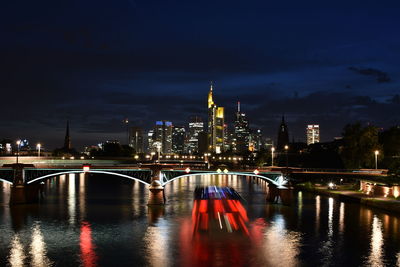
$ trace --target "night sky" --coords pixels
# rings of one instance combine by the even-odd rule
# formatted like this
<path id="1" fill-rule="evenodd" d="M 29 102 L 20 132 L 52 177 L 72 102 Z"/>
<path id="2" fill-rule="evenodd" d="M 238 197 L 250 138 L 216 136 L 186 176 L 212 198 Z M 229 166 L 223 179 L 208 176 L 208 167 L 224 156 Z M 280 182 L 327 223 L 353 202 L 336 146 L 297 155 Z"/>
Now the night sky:
<path id="1" fill-rule="evenodd" d="M 265 135 L 275 139 L 282 113 L 287 117 L 290 139 L 305 141 L 305 124 L 312 123 L 320 124 L 322 141 L 329 141 L 340 135 L 346 123 L 360 121 L 384 128 L 400 123 L 400 102 L 396 94 L 400 94 L 400 1 L 394 1 L 186 1 L 152 1 L 148 0 L 88 1 L 8 1 L 0 6 L 0 85 L 1 91 L 0 138 L 28 138 L 32 143 L 40 141 L 48 148 L 62 147 L 66 121 L 70 120 L 73 147 L 79 148 L 109 139 L 125 140 L 125 130 L 121 120 L 128 117 L 132 125 L 150 129 L 156 120 L 170 120 L 176 125 L 187 124 L 189 115 L 199 115 L 206 119 L 206 101 L 210 81 L 214 80 L 216 104 L 226 107 L 227 122 L 231 124 L 237 101 L 241 101 L 243 111 L 247 113 L 251 126 L 262 128 Z"/>

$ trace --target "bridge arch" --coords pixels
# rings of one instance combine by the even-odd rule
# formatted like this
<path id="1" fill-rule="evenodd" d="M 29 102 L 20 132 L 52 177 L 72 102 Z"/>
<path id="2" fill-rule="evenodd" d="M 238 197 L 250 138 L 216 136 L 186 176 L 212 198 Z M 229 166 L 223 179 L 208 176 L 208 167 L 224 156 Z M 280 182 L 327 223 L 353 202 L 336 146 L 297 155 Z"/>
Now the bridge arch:
<path id="1" fill-rule="evenodd" d="M 284 177 L 280 176 L 275 180 L 269 177 L 264 176 L 251 173 L 230 172 L 226 173 L 212 172 L 206 172 L 202 173 L 198 172 L 200 173 L 192 173 L 180 175 L 169 180 L 165 182 L 163 180 L 162 186 L 164 186 L 175 180 L 187 177 L 199 175 L 201 176 L 208 175 L 230 175 L 245 176 L 256 177 L 264 180 L 278 187 L 282 188 L 286 182 L 283 178 Z"/>
<path id="2" fill-rule="evenodd" d="M 7 183 L 12 185 L 13 183 L 13 182 L 0 178 L 0 182 L 2 182 Z"/>
<path id="3" fill-rule="evenodd" d="M 79 171 L 67 171 L 55 173 L 50 174 L 39 177 L 34 179 L 27 182 L 27 184 L 29 184 L 42 180 L 52 177 L 60 175 L 76 173 L 85 173 L 85 171 L 81 170 L 77 170 Z M 150 185 L 146 182 L 145 182 L 138 178 L 122 174 L 106 171 L 91 170 L 86 173 L 92 173 L 107 174 L 111 175 L 118 176 L 129 179 L 137 181 L 142 183 L 146 185 Z"/>

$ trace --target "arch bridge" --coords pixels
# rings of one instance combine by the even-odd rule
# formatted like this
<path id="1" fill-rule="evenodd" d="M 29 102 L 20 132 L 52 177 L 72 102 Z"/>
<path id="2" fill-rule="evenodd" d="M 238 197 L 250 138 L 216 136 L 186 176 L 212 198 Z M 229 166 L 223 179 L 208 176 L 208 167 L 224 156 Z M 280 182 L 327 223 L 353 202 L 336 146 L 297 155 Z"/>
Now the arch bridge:
<path id="1" fill-rule="evenodd" d="M 148 165 L 140 167 L 125 167 L 121 168 L 115 167 L 105 167 L 84 165 L 78 166 L 38 168 L 32 165 L 22 164 L 11 164 L 0 169 L 0 181 L 11 184 L 12 186 L 10 204 L 26 203 L 36 201 L 38 197 L 41 186 L 41 182 L 56 176 L 77 173 L 91 174 L 89 173 L 113 175 L 137 181 L 149 186 L 150 194 L 149 204 L 164 204 L 165 199 L 164 194 L 164 186 L 175 180 L 191 176 L 202 175 L 232 175 L 247 176 L 261 179 L 278 188 L 283 188 L 287 181 L 284 179 L 281 172 L 251 172 L 242 170 L 228 171 L 211 171 L 207 169 L 196 169 L 192 170 L 189 168 L 184 169 L 178 165 L 156 164 Z"/>

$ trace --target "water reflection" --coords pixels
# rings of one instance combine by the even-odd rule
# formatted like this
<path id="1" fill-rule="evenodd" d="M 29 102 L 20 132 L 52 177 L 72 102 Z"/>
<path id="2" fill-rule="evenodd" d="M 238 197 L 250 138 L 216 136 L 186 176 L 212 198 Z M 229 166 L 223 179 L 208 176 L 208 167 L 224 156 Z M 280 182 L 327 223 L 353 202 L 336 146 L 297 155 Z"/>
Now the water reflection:
<path id="1" fill-rule="evenodd" d="M 382 259 L 383 257 L 383 235 L 382 224 L 379 218 L 378 218 L 375 214 L 373 218 L 372 229 L 370 247 L 370 254 L 368 258 L 368 262 L 370 266 L 384 266 Z"/>
<path id="2" fill-rule="evenodd" d="M 86 178 L 85 173 L 80 173 L 79 178 L 79 208 L 80 218 L 81 220 L 85 220 L 86 216 L 86 201 L 85 194 L 86 190 L 85 181 Z"/>
<path id="3" fill-rule="evenodd" d="M 80 234 L 80 242 L 81 260 L 82 264 L 84 267 L 88 267 L 97 266 L 97 256 L 95 251 L 95 247 L 92 240 L 92 233 L 91 226 L 88 222 L 84 221 L 81 223 Z"/>
<path id="4" fill-rule="evenodd" d="M 170 246 L 169 242 L 171 237 L 169 232 L 167 228 L 167 222 L 164 220 L 160 220 L 156 226 L 150 225 L 147 229 L 144 239 L 144 244 L 146 248 L 146 257 L 151 266 L 170 266 L 170 260 L 171 258 L 168 252 L 170 251 Z"/>
<path id="5" fill-rule="evenodd" d="M 316 215 L 315 222 L 316 226 L 315 229 L 317 234 L 318 234 L 320 225 L 320 216 L 321 206 L 320 197 L 318 194 L 315 198 L 315 203 Z"/>
<path id="6" fill-rule="evenodd" d="M 300 218 L 302 213 L 303 203 L 303 195 L 302 191 L 299 191 L 298 194 L 298 211 L 299 221 L 300 223 Z"/>
<path id="7" fill-rule="evenodd" d="M 332 197 L 331 196 L 328 200 L 329 204 L 328 209 L 328 237 L 331 238 L 333 234 L 333 209 L 334 201 Z"/>
<path id="8" fill-rule="evenodd" d="M 76 213 L 76 202 L 75 189 L 76 191 L 75 182 L 75 174 L 73 173 L 74 174 L 69 174 L 68 179 L 68 206 L 69 222 L 71 225 L 75 223 Z"/>
<path id="9" fill-rule="evenodd" d="M 20 238 L 18 234 L 15 234 L 12 239 L 11 242 L 11 246 L 10 253 L 8 257 L 8 261 L 9 265 L 13 267 L 17 267 L 24 266 L 25 259 L 26 257 L 24 252 L 24 248 L 20 240 Z"/>
<path id="10" fill-rule="evenodd" d="M 327 236 L 327 240 L 322 242 L 320 252 L 322 253 L 323 257 L 323 262 L 325 266 L 330 265 L 332 258 L 333 253 L 332 248 L 334 244 L 333 243 L 333 214 L 334 200 L 331 196 L 328 200 L 328 223 Z"/>
<path id="11" fill-rule="evenodd" d="M 281 215 L 277 215 L 274 219 L 272 223 L 271 227 L 267 228 L 265 234 L 265 238 L 263 246 L 263 251 L 259 251 L 264 258 L 264 261 L 268 263 L 268 265 L 273 266 L 295 266 L 299 265 L 298 256 L 300 252 L 301 236 L 299 233 L 292 231 L 286 230 L 286 225 L 285 218 Z"/>
<path id="12" fill-rule="evenodd" d="M 342 201 L 340 204 L 339 213 L 339 230 L 340 234 L 343 234 L 344 232 L 344 223 L 345 209 L 345 205 Z"/>
<path id="13" fill-rule="evenodd" d="M 39 223 L 35 223 L 32 228 L 32 241 L 30 246 L 31 266 L 51 266 L 52 262 L 48 259 L 47 254 L 46 244 L 45 244 L 43 236 L 41 232 Z"/>

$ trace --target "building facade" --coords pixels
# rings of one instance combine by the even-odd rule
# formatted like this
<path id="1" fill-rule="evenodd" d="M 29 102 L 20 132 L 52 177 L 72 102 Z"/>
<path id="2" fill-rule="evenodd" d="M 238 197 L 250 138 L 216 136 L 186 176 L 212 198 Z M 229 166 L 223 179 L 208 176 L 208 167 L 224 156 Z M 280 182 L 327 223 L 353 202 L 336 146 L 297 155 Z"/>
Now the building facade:
<path id="1" fill-rule="evenodd" d="M 189 127 L 188 139 L 187 141 L 186 152 L 190 154 L 197 153 L 199 152 L 199 133 L 204 131 L 204 124 L 201 118 L 202 117 L 195 116 L 190 118 Z"/>
<path id="2" fill-rule="evenodd" d="M 320 130 L 319 125 L 313 124 L 307 126 L 306 131 L 307 145 L 313 144 L 315 143 L 319 143 L 320 141 Z"/>
<path id="3" fill-rule="evenodd" d="M 165 154 L 169 154 L 172 153 L 172 136 L 173 126 L 171 122 L 167 121 L 157 121 L 155 127 L 154 126 L 153 141 L 153 146 L 152 151 L 156 152 L 158 148 L 154 148 L 154 143 L 160 144 L 161 142 L 161 152 Z"/>
<path id="4" fill-rule="evenodd" d="M 172 152 L 178 154 L 182 154 L 184 151 L 185 143 L 186 131 L 184 126 L 175 126 L 173 127 L 172 138 Z"/>
<path id="5" fill-rule="evenodd" d="M 223 152 L 224 148 L 224 108 L 217 106 L 213 99 L 213 84 L 211 84 L 209 93 L 208 94 L 208 147 L 208 151 L 219 154 L 219 153 Z"/>

